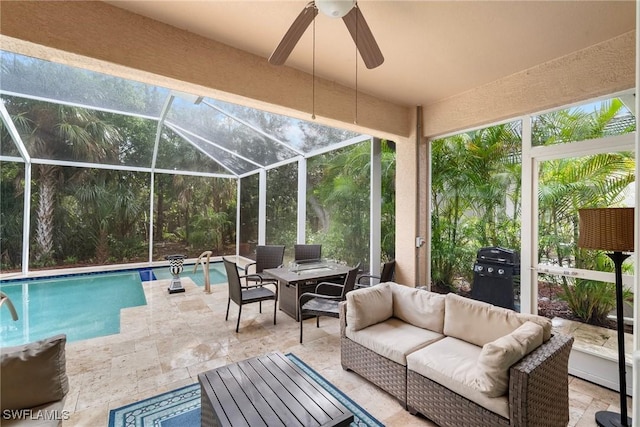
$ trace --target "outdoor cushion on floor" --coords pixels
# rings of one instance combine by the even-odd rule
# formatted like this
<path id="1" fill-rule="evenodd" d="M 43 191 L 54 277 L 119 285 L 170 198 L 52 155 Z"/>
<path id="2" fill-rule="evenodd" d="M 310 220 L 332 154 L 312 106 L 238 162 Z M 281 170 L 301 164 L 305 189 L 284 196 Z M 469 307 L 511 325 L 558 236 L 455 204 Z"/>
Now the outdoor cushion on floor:
<path id="1" fill-rule="evenodd" d="M 68 378 L 66 374 L 65 348 L 66 340 L 66 335 L 57 335 L 53 337 L 19 346 L 3 348 L 0 357 L 1 398 L 0 405 L 2 410 L 11 409 L 27 409 L 62 400 L 68 392 Z"/>

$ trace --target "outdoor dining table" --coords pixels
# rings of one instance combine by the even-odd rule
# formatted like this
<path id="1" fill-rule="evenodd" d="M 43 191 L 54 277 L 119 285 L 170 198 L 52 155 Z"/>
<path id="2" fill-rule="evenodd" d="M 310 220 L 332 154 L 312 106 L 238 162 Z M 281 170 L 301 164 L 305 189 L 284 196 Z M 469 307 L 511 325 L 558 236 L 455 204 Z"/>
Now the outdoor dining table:
<path id="1" fill-rule="evenodd" d="M 317 283 L 325 281 L 338 281 L 346 276 L 351 267 L 333 261 L 317 260 L 318 261 L 296 264 L 291 267 L 284 267 L 264 270 L 264 274 L 278 280 L 279 292 L 279 308 L 288 315 L 298 321 L 300 321 L 298 307 L 300 295 L 306 292 L 314 292 Z"/>

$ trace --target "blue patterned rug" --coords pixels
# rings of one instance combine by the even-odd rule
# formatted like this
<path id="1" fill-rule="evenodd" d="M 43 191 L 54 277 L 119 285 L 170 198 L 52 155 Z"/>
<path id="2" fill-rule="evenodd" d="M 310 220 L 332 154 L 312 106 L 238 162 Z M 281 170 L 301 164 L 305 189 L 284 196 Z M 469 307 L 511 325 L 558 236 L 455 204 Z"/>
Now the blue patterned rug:
<path id="1" fill-rule="evenodd" d="M 109 427 L 180 427 L 200 426 L 200 384 L 193 384 L 188 386 L 121 407 L 111 410 L 109 416 Z M 385 427 L 377 420 L 347 396 L 293 354 L 289 352 L 286 356 L 295 364 L 338 400 L 354 414 L 354 421 L 351 426 Z"/>

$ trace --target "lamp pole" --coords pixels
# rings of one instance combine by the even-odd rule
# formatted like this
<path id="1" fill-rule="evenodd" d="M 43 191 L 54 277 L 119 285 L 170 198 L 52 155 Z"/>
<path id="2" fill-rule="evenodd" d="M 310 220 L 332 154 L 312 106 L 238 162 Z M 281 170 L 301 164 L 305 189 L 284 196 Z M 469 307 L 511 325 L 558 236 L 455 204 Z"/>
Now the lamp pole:
<path id="1" fill-rule="evenodd" d="M 619 386 L 620 404 L 620 414 L 609 411 L 600 411 L 596 413 L 596 422 L 599 427 L 630 427 L 633 421 L 627 415 L 627 410 L 626 397 L 627 393 L 626 386 L 626 370 L 625 353 L 624 330 L 624 325 L 622 277 L 622 263 L 630 256 L 619 251 L 607 254 L 615 264 L 616 308 L 617 331 L 618 349 Z"/>

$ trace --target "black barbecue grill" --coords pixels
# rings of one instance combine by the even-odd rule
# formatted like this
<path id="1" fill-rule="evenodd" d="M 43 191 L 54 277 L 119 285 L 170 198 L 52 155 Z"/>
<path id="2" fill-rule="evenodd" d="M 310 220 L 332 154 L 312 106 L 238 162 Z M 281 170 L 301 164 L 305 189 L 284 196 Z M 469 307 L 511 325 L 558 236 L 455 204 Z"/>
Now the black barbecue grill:
<path id="1" fill-rule="evenodd" d="M 480 249 L 477 253 L 476 263 L 474 265 L 474 278 L 471 291 L 471 297 L 477 300 L 483 301 L 498 306 L 515 310 L 515 301 L 514 278 L 520 277 L 520 258 L 518 253 L 511 250 L 498 247 L 486 247 Z"/>

